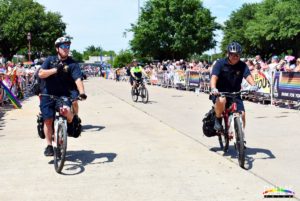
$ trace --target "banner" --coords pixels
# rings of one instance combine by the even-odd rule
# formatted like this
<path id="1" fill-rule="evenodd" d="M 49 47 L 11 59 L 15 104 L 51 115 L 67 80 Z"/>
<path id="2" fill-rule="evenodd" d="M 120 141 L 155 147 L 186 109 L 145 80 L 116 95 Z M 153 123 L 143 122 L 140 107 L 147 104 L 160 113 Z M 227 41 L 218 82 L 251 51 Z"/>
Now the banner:
<path id="1" fill-rule="evenodd" d="M 193 71 L 189 71 L 188 82 L 190 87 L 191 86 L 199 87 L 200 83 L 200 76 L 199 72 Z"/>
<path id="2" fill-rule="evenodd" d="M 300 73 L 298 72 L 276 72 L 274 78 L 274 90 L 273 88 L 274 93 L 274 97 L 280 99 L 291 100 L 296 101 L 300 101 Z"/>
<path id="3" fill-rule="evenodd" d="M 251 75 L 254 77 L 254 80 L 259 89 L 257 92 L 267 94 L 271 94 L 271 87 L 270 83 L 271 77 L 270 78 L 269 74 L 266 74 L 262 72 L 257 72 Z"/>
<path id="4" fill-rule="evenodd" d="M 174 84 L 176 85 L 178 84 L 185 85 L 185 72 L 182 70 L 177 70 L 174 75 Z"/>
<path id="5" fill-rule="evenodd" d="M 0 84 L 3 88 L 7 96 L 15 108 L 20 109 L 22 106 L 18 99 L 14 96 L 12 92 L 1 82 L 3 81 L 0 81 Z"/>

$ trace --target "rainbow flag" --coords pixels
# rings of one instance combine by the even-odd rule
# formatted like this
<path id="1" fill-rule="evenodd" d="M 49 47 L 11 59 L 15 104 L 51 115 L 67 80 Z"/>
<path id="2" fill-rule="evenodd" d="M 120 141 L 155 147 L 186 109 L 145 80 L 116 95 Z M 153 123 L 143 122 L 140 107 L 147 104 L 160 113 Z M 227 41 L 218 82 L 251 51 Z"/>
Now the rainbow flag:
<path id="1" fill-rule="evenodd" d="M 0 84 L 3 88 L 6 93 L 7 96 L 13 105 L 16 109 L 20 109 L 22 106 L 18 99 L 14 96 L 12 92 L 1 82 L 3 81 L 0 81 Z"/>

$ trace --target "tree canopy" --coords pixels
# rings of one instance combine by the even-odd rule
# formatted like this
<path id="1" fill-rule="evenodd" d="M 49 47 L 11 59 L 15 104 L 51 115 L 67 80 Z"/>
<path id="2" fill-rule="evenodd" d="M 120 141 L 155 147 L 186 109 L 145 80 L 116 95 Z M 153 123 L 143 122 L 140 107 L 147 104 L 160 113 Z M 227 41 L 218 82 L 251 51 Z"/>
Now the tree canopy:
<path id="1" fill-rule="evenodd" d="M 17 52 L 23 48 L 27 48 L 28 44 L 27 35 L 30 31 L 31 35 L 31 52 L 39 52 L 48 53 L 54 50 L 54 41 L 65 32 L 66 24 L 60 19 L 62 18 L 60 14 L 51 12 L 45 12 L 45 8 L 38 3 L 31 0 L 0 0 L 0 51 L 5 58 L 11 59 Z"/>
<path id="2" fill-rule="evenodd" d="M 229 20 L 225 22 L 224 40 L 222 42 L 223 51 L 227 42 L 234 40 L 240 42 L 243 46 L 246 54 L 252 55 L 259 54 L 265 57 L 275 54 L 279 55 L 288 51 L 289 49 L 295 56 L 300 56 L 300 4 L 299 0 L 265 0 L 260 3 L 253 5 L 245 5 L 240 9 L 232 13 Z"/>
<path id="3" fill-rule="evenodd" d="M 130 43 L 130 44 L 134 53 L 142 57 L 152 57 L 156 59 L 164 59 L 169 58 L 176 59 L 185 58 L 195 53 L 201 54 L 201 53 L 214 47 L 215 45 L 214 35 L 213 31 L 217 30 L 219 26 L 215 21 L 215 17 L 212 17 L 210 11 L 203 7 L 201 0 L 148 0 L 144 8 L 143 8 L 138 20 L 137 24 L 132 24 L 130 31 L 134 32 L 134 36 Z"/>

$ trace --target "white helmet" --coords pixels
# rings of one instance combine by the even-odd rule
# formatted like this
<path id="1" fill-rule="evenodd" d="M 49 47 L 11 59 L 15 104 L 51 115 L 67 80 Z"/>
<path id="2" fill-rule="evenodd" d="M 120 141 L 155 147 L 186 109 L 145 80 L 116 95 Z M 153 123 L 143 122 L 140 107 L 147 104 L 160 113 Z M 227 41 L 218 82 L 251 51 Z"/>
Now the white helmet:
<path id="1" fill-rule="evenodd" d="M 60 37 L 55 41 L 55 45 L 56 47 L 60 45 L 60 44 L 67 43 L 71 43 L 71 39 L 73 39 L 69 36 L 63 36 L 61 37 Z"/>

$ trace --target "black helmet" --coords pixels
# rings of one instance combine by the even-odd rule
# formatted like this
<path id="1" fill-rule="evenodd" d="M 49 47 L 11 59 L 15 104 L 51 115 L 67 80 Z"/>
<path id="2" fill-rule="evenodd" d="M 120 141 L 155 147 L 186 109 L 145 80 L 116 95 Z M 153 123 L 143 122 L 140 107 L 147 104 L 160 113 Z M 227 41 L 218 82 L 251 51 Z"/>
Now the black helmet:
<path id="1" fill-rule="evenodd" d="M 227 51 L 228 53 L 232 53 L 241 54 L 242 52 L 242 48 L 240 44 L 236 42 L 234 42 L 230 43 L 227 47 Z"/>

